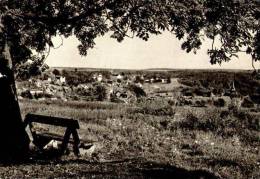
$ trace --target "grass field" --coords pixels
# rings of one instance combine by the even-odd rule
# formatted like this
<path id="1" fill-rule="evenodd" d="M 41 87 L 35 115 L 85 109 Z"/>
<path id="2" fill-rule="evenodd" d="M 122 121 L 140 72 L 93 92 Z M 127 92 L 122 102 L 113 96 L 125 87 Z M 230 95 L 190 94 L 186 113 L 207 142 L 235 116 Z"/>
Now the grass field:
<path id="1" fill-rule="evenodd" d="M 251 113 L 247 111 L 227 111 L 227 109 L 182 107 L 174 107 L 163 101 L 155 101 L 151 103 L 145 102 L 135 105 L 119 104 L 104 102 L 56 102 L 21 100 L 21 109 L 23 116 L 28 113 L 34 113 L 52 116 L 69 117 L 79 120 L 80 126 L 79 135 L 85 141 L 89 141 L 94 143 L 96 147 L 94 153 L 90 156 L 83 156 L 79 159 L 71 155 L 62 157 L 62 159 L 53 161 L 41 161 L 34 164 L 25 164 L 17 166 L 4 166 L 0 167 L 0 173 L 2 177 L 8 176 L 49 177 L 72 177 L 81 176 L 96 177 L 145 178 L 144 172 L 149 168 L 157 169 L 162 168 L 160 171 L 174 171 L 175 167 L 180 168 L 186 171 L 197 170 L 207 171 L 221 178 L 259 178 L 260 157 L 259 156 L 259 115 L 256 113 Z M 178 176 L 175 172 L 170 174 Z M 54 130 L 59 133 L 62 130 Z M 162 177 L 166 173 L 160 173 Z M 9 175 L 5 173 L 10 170 Z"/>

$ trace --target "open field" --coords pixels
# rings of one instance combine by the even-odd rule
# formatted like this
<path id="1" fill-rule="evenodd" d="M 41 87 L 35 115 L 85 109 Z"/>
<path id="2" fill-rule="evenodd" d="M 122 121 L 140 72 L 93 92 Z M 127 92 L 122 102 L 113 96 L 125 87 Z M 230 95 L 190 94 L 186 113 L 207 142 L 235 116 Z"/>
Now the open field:
<path id="1" fill-rule="evenodd" d="M 96 147 L 95 151 L 90 155 L 83 156 L 78 159 L 72 155 L 64 156 L 58 160 L 42 160 L 16 166 L 2 166 L 0 174 L 3 178 L 4 176 L 47 177 L 79 177 L 83 176 L 90 177 L 114 177 L 127 178 L 165 177 L 170 175 L 185 178 L 195 178 L 199 176 L 204 176 L 207 178 L 212 178 L 211 172 L 217 177 L 224 178 L 259 178 L 260 157 L 259 156 L 259 114 L 246 111 L 227 111 L 226 108 L 207 108 L 179 107 L 169 106 L 166 102 L 157 100 L 151 103 L 145 102 L 135 104 L 118 104 L 106 102 L 83 102 L 43 101 L 21 100 L 21 114 L 34 113 L 53 116 L 70 117 L 79 120 L 81 128 L 79 131 L 80 137 L 85 141 L 90 141 L 94 143 Z M 189 171 L 200 170 L 194 173 Z"/>
<path id="2" fill-rule="evenodd" d="M 71 154 L 65 155 L 59 159 L 50 159 L 34 157 L 27 163 L 16 166 L 1 167 L 0 177 L 6 176 L 49 177 L 53 178 L 57 177 L 140 178 L 227 178 L 259 178 L 260 159 L 259 155 L 260 133 L 260 115 L 259 111 L 260 97 L 260 76 L 254 76 L 251 71 L 195 70 L 148 70 L 144 71 L 126 70 L 98 71 L 98 69 L 76 69 L 58 68 L 57 74 L 51 71 L 40 77 L 36 77 L 30 81 L 25 80 L 18 83 L 19 96 L 23 118 L 28 113 L 33 113 L 50 116 L 73 118 L 80 122 L 80 128 L 79 133 L 82 140 L 88 143 L 93 143 L 95 147 L 92 152 L 77 158 Z M 36 129 L 42 132 L 48 132 L 58 134 L 64 133 L 64 129 L 40 125 Z"/>

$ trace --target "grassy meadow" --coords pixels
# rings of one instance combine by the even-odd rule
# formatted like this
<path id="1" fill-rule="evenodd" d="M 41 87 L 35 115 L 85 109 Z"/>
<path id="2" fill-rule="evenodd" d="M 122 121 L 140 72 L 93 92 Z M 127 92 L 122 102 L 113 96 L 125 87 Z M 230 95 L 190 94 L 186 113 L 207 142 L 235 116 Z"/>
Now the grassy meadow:
<path id="1" fill-rule="evenodd" d="M 240 111 L 234 110 L 230 111 L 225 108 L 198 108 L 187 106 L 172 106 L 163 100 L 149 101 L 144 101 L 134 104 L 117 104 L 108 102 L 52 101 L 45 101 L 23 100 L 20 103 L 23 116 L 29 113 L 33 113 L 51 116 L 56 116 L 72 118 L 79 120 L 80 124 L 79 136 L 82 140 L 94 143 L 96 147 L 94 153 L 90 156 L 82 156 L 79 160 L 72 156 L 64 156 L 61 163 L 52 163 L 32 165 L 33 170 L 39 172 L 37 176 L 59 177 L 64 176 L 64 171 L 72 173 L 68 177 L 79 176 L 75 174 L 80 171 L 84 177 L 84 170 L 93 171 L 93 163 L 98 168 L 105 173 L 109 171 L 116 173 L 121 173 L 116 176 L 126 177 L 125 173 L 129 173 L 134 171 L 126 171 L 128 167 L 119 167 L 120 164 L 114 162 L 114 168 L 104 167 L 108 162 L 115 161 L 147 161 L 169 166 L 173 166 L 190 170 L 205 170 L 210 172 L 221 178 L 259 178 L 260 157 L 259 152 L 259 114 L 244 110 Z M 58 170 L 53 174 L 40 173 L 53 165 L 58 165 Z M 24 174 L 27 170 L 25 169 L 16 171 Z M 73 164 L 65 161 L 74 161 Z M 36 176 L 35 173 L 28 176 Z M 57 129 L 56 132 L 62 132 Z M 136 168 L 138 164 L 134 163 Z M 30 166 L 24 165 L 25 168 Z M 131 162 L 126 163 L 130 165 Z M 145 166 L 138 166 L 141 168 Z"/>

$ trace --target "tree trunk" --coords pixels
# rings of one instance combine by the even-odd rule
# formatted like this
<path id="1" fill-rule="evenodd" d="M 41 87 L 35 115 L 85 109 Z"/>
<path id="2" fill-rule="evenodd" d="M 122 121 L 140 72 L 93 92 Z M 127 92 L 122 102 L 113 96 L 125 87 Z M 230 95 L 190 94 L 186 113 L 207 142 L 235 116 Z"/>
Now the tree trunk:
<path id="1" fill-rule="evenodd" d="M 6 40 L 1 39 L 0 46 L 0 144 L 0 162 L 6 160 L 10 161 L 10 160 L 15 162 L 16 160 L 23 159 L 27 156 L 29 149 L 29 139 L 27 134 L 25 131 L 21 115 L 18 101 L 16 91 L 14 76 L 12 66 L 12 58 L 11 58 L 9 45 Z"/>

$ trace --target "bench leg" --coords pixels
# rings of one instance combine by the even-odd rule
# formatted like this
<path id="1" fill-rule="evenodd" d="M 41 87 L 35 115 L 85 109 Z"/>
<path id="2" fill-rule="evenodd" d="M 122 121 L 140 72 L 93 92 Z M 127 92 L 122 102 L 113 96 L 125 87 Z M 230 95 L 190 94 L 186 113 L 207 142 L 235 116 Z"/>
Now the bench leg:
<path id="1" fill-rule="evenodd" d="M 65 133 L 63 141 L 61 147 L 61 154 L 62 156 L 67 148 L 70 137 L 70 136 L 72 132 L 69 128 L 67 128 Z"/>
<path id="2" fill-rule="evenodd" d="M 71 130 L 74 141 L 73 146 L 73 151 L 76 156 L 79 156 L 80 153 L 79 148 L 80 140 L 76 129 L 72 129 L 74 130 Z"/>

